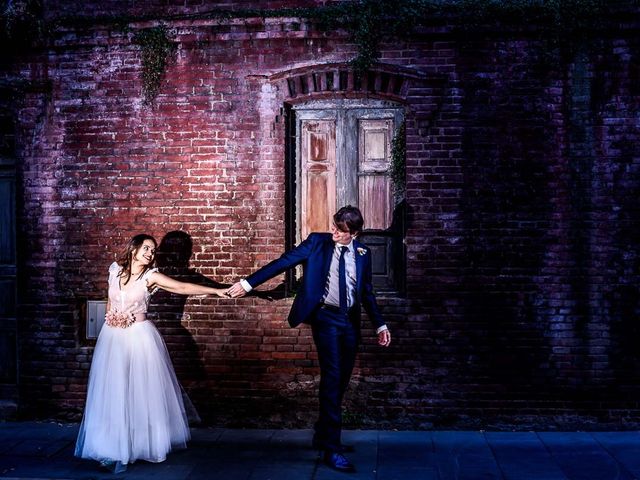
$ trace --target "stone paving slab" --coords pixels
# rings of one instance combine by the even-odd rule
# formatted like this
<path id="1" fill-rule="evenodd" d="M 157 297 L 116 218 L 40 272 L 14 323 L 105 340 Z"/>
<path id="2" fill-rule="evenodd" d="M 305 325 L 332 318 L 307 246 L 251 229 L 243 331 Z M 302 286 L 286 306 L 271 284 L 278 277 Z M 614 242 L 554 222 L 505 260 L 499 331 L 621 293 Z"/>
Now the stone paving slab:
<path id="1" fill-rule="evenodd" d="M 503 479 L 496 460 L 482 432 L 464 431 L 437 431 L 432 432 L 433 444 L 440 480 L 474 480 L 479 479 L 488 480 Z"/>
<path id="2" fill-rule="evenodd" d="M 613 456 L 598 443 L 590 433 L 586 432 L 542 432 L 538 434 L 540 438 L 566 476 L 572 480 L 590 480 L 597 478 L 616 480 L 631 480 L 635 478 Z"/>
<path id="3" fill-rule="evenodd" d="M 640 479 L 640 432 L 493 432 L 471 431 L 344 431 L 343 442 L 356 446 L 356 452 L 348 455 L 358 470 L 352 474 L 335 472 L 324 465 L 320 454 L 310 446 L 312 435 L 311 430 L 249 430 L 214 428 L 197 428 L 192 430 L 192 439 L 188 449 L 171 453 L 165 462 L 154 464 L 140 461 L 130 466 L 125 473 L 117 475 L 99 469 L 96 462 L 78 459 L 73 456 L 77 425 L 46 422 L 0 422 L 0 479 L 120 480 L 333 480 L 337 479 L 370 480 L 623 480 Z"/>
<path id="4" fill-rule="evenodd" d="M 486 432 L 485 436 L 491 448 L 505 480 L 534 480 L 538 479 L 553 480 L 568 480 L 566 476 L 535 432 Z"/>
<path id="5" fill-rule="evenodd" d="M 640 478 L 640 451 L 639 447 L 640 437 L 640 433 L 635 431 L 627 432 L 595 432 L 591 433 L 592 437 L 620 464 L 631 474 L 633 478 Z"/>

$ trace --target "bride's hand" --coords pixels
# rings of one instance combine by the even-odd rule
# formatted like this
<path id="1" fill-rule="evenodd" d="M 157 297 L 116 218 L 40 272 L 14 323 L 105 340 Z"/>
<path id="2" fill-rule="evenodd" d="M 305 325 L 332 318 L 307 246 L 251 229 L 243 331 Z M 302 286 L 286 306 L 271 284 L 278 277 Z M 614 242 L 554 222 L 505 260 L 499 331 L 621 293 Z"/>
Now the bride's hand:
<path id="1" fill-rule="evenodd" d="M 229 298 L 227 294 L 226 296 L 226 289 L 214 289 L 213 295 L 215 295 L 221 298 Z"/>

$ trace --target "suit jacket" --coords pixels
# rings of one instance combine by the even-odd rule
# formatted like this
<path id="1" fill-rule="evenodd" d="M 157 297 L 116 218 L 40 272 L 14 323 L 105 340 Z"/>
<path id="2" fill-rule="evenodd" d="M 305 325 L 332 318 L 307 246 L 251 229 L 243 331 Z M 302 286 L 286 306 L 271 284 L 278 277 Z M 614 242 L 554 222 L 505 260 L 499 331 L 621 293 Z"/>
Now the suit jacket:
<path id="1" fill-rule="evenodd" d="M 252 274 L 245 279 L 252 287 L 256 287 L 271 278 L 299 264 L 303 264 L 303 275 L 300 288 L 295 297 L 288 319 L 290 325 L 294 327 L 302 323 L 309 323 L 312 314 L 322 301 L 328 276 L 332 256 L 335 246 L 330 233 L 311 233 L 302 243 Z M 360 305 L 364 306 L 366 312 L 376 328 L 385 325 L 377 305 L 371 282 L 371 252 L 365 245 L 354 239 L 353 244 L 355 252 L 356 276 L 355 303 L 350 313 L 359 325 L 360 311 Z"/>

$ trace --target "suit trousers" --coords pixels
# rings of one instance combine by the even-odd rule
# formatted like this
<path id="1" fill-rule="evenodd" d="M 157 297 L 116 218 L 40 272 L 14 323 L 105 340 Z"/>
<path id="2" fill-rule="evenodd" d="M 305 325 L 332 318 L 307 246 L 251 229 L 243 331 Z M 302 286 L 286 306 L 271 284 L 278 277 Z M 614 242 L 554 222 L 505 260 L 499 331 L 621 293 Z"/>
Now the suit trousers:
<path id="1" fill-rule="evenodd" d="M 319 404 L 319 416 L 315 426 L 315 440 L 328 451 L 339 452 L 342 424 L 342 400 L 349 383 L 354 365 L 359 341 L 359 332 L 350 319 L 348 314 L 342 314 L 336 309 L 318 308 L 311 324 L 314 341 L 317 349 L 320 369 Z"/>

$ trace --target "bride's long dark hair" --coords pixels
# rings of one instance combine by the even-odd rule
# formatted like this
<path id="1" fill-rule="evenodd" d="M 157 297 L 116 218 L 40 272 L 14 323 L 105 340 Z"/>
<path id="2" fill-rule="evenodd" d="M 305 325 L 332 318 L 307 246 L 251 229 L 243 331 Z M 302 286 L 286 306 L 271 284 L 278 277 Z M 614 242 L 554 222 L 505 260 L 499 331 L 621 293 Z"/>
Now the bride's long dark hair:
<path id="1" fill-rule="evenodd" d="M 145 240 L 151 240 L 157 249 L 157 242 L 153 236 L 146 234 L 138 234 L 131 238 L 127 245 L 117 260 L 117 263 L 123 268 L 118 276 L 125 278 L 124 285 L 128 283 L 132 275 L 131 269 L 133 256 L 137 250 L 141 247 Z M 151 264 L 145 266 L 138 277 L 138 279 L 142 277 L 144 273 L 155 265 L 155 257 L 154 260 Z"/>

